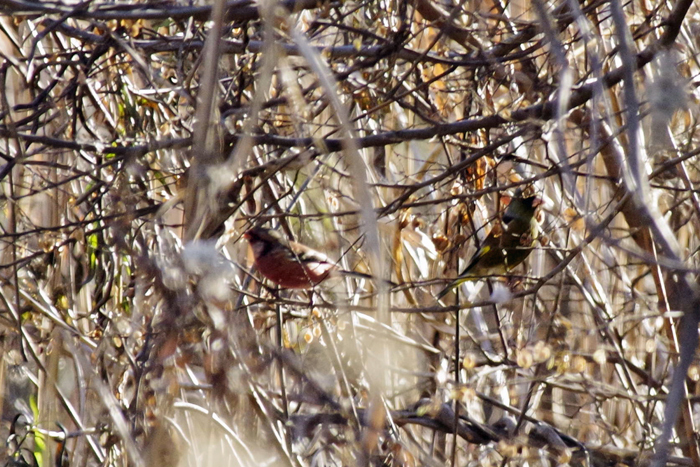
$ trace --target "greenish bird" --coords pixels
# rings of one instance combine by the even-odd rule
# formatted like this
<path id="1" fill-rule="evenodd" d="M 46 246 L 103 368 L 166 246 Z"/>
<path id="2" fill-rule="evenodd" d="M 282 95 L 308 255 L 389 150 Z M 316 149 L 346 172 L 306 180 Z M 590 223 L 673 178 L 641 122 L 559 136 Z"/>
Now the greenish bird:
<path id="1" fill-rule="evenodd" d="M 438 301 L 452 290 L 465 282 L 493 275 L 504 275 L 524 261 L 534 248 L 539 232 L 539 224 L 535 216 L 539 200 L 535 195 L 524 197 L 521 190 L 517 190 L 503 215 L 501 227 L 495 226 L 483 242 L 480 248 L 474 255 L 460 275 L 444 288 L 437 296 Z"/>

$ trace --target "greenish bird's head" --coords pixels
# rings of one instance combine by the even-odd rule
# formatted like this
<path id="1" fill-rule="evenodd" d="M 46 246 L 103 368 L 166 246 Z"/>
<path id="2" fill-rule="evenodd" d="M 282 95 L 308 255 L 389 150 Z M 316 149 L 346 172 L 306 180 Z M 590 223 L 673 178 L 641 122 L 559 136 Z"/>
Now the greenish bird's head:
<path id="1" fill-rule="evenodd" d="M 524 197 L 522 193 L 522 190 L 518 189 L 508 206 L 503 216 L 503 221 L 507 224 L 515 220 L 519 220 L 530 221 L 534 215 L 537 207 L 539 204 L 539 198 L 535 195 Z"/>

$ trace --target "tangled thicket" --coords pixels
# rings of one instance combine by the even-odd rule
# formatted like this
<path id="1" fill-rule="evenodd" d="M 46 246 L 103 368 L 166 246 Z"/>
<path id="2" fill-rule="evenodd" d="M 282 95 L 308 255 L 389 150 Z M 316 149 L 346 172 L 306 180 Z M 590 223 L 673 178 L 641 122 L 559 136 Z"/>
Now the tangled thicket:
<path id="1" fill-rule="evenodd" d="M 694 276 L 700 227 L 697 100 L 700 12 L 691 0 L 668 2 L 590 0 L 498 2 L 379 1 L 359 3 L 315 0 L 217 1 L 210 7 L 184 1 L 59 3 L 0 0 L 0 180 L 3 188 L 0 241 L 0 385 L 3 397 L 2 437 L 7 443 L 8 465 L 494 465 L 649 465 L 655 452 L 669 455 L 669 465 L 700 465 L 697 431 L 700 366 L 694 363 L 698 302 Z M 468 260 L 516 189 L 533 190 L 543 202 L 539 216 L 542 232 L 536 251 L 507 278 L 477 280 L 439 302 L 434 297 Z M 308 293 L 277 289 L 256 272 L 242 232 L 261 223 L 326 253 L 345 268 L 390 278 L 394 287 L 372 279 L 332 277 Z M 673 407 L 679 415 L 667 447 L 660 432 Z"/>

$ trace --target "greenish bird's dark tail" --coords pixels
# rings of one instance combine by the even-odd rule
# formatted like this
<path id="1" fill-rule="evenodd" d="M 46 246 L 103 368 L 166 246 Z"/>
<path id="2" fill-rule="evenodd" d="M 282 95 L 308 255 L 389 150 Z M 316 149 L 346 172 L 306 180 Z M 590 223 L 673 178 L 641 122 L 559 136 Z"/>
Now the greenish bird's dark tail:
<path id="1" fill-rule="evenodd" d="M 436 300 L 439 301 L 450 292 L 464 283 L 470 281 L 477 279 L 476 277 L 472 276 L 465 277 L 459 277 L 446 286 L 436 297 Z"/>

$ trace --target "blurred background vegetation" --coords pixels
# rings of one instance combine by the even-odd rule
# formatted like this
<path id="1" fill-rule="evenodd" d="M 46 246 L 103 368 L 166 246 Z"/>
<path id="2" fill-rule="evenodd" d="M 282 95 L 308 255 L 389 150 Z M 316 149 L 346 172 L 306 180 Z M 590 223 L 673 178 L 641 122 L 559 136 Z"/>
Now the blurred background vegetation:
<path id="1" fill-rule="evenodd" d="M 347 2 L 322 0 L 57 2 L 0 0 L 0 388 L 6 465 L 324 466 L 328 465 L 449 466 L 648 465 L 661 428 L 678 354 L 687 349 L 686 397 L 676 405 L 680 415 L 672 433 L 669 465 L 700 465 L 697 433 L 700 367 L 693 360 L 695 345 L 683 346 L 676 329 L 697 330 L 697 321 L 677 323 L 693 303 L 700 225 L 698 107 L 700 12 L 692 1 L 545 0 L 435 0 Z M 538 249 L 507 278 L 475 281 L 437 303 L 435 296 L 463 267 L 518 187 L 534 191 L 542 200 Z M 254 270 L 243 231 L 262 223 L 323 252 L 345 268 L 385 277 L 397 284 L 386 290 L 378 280 L 333 277 L 309 292 L 278 290 Z"/>

